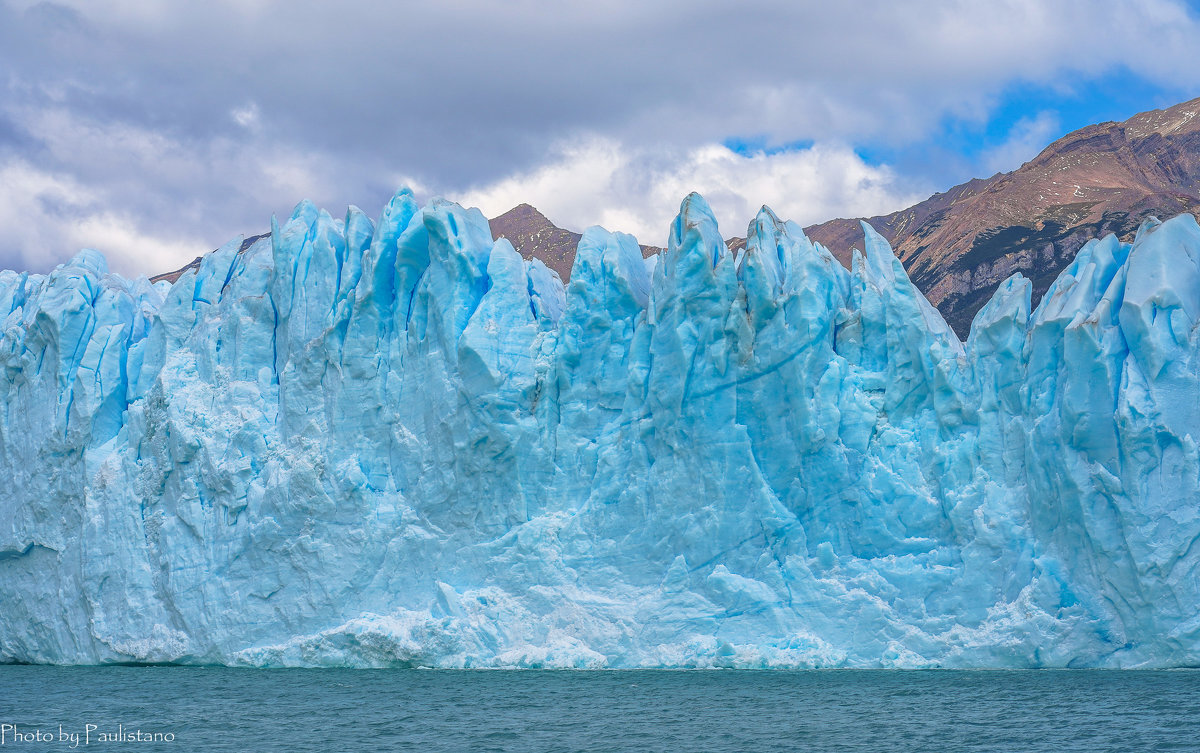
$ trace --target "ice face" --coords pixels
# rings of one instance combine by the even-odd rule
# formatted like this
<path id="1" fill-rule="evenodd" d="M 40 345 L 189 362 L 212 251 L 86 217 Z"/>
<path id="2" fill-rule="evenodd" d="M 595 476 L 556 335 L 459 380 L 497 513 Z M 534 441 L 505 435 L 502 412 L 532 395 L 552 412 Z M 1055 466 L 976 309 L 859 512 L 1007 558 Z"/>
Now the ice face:
<path id="1" fill-rule="evenodd" d="M 441 201 L 423 208 L 401 190 L 375 223 L 353 207 L 340 221 L 306 202 L 243 253 L 237 238 L 168 287 L 109 274 L 102 255 L 88 250 L 46 276 L 1 272 L 0 464 L 9 483 L 0 498 L 0 660 L 67 663 L 166 662 L 272 665 L 567 666 L 1171 666 L 1200 664 L 1200 383 L 1200 230 L 1191 214 L 1144 226 L 1133 244 L 1093 240 L 1031 311 L 1029 281 L 1014 275 L 978 314 L 965 347 L 913 285 L 884 239 L 869 227 L 850 270 L 765 207 L 750 225 L 745 252 L 730 255 L 705 200 L 687 196 L 661 256 L 644 262 L 635 238 L 593 227 L 582 235 L 570 283 L 491 236 L 483 214 Z"/>

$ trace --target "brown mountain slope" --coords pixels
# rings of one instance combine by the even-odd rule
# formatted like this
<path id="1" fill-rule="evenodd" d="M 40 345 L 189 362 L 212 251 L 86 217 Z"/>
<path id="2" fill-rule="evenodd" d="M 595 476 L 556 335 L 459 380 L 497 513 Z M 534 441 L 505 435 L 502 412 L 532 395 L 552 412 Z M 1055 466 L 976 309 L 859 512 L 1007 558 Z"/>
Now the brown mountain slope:
<path id="1" fill-rule="evenodd" d="M 494 238 L 507 238 L 525 259 L 539 258 L 550 268 L 557 272 L 564 283 L 568 281 L 581 235 L 558 227 L 531 205 L 524 203 L 488 221 Z M 662 250 L 658 247 L 641 245 L 643 256 L 649 256 Z"/>
<path id="2" fill-rule="evenodd" d="M 865 219 L 890 241 L 914 281 L 963 339 L 974 315 L 1004 279 L 1018 271 L 1033 281 L 1035 303 L 1085 242 L 1112 232 L 1129 241 L 1146 216 L 1166 217 L 1200 208 L 1200 98 L 1167 109 L 1141 113 L 1121 123 L 1110 122 L 1086 127 L 1057 140 L 1018 170 L 966 182 L 899 212 Z M 529 205 L 522 205 L 491 221 L 494 235 L 508 237 L 525 257 L 539 256 L 567 281 L 578 235 L 558 228 Z M 828 247 L 849 267 L 850 248 L 863 245 L 859 219 L 838 219 L 805 228 L 810 237 Z M 728 240 L 731 249 L 745 247 L 743 237 Z M 659 249 L 642 246 L 646 254 Z"/>
<path id="3" fill-rule="evenodd" d="M 537 209 L 525 202 L 488 221 L 494 239 L 506 238 L 525 259 L 539 258 L 551 269 L 555 270 L 564 282 L 568 280 L 577 245 L 582 235 L 557 227 Z"/>
<path id="4" fill-rule="evenodd" d="M 1033 280 L 1035 302 L 1086 241 L 1112 232 L 1129 241 L 1143 219 L 1154 214 L 1163 218 L 1200 208 L 1200 98 L 1167 109 L 1141 113 L 1121 123 L 1111 122 L 1085 127 L 1056 141 L 1016 171 L 970 181 L 909 208 L 867 220 L 890 241 L 914 281 L 962 337 L 967 335 L 972 317 L 1005 278 L 1018 271 Z M 840 219 L 805 228 L 811 238 L 826 245 L 845 263 L 851 246 L 862 246 L 858 221 Z"/>

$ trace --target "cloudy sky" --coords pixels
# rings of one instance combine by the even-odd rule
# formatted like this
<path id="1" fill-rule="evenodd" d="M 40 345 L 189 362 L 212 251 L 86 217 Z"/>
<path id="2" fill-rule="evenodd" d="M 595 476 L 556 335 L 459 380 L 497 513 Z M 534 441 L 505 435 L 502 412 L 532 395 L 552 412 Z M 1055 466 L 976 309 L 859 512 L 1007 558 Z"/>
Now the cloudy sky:
<path id="1" fill-rule="evenodd" d="M 308 0 L 63 0 L 52 2 L 0 0 L 0 267 L 45 271 L 85 246 L 103 250 L 115 270 L 133 275 L 170 270 L 237 235 L 261 232 L 305 196 L 338 215 L 351 203 L 374 215 L 398 186 L 411 185 L 423 199 L 440 194 L 496 215 L 525 200 L 572 230 L 599 223 L 659 245 L 682 196 L 697 189 L 712 202 L 726 235 L 738 234 L 763 202 L 800 223 L 893 211 L 969 178 L 1016 168 L 1050 141 L 1075 128 L 1200 96 L 1200 9 L 1182 0 L 1024 0 L 897 2 L 598 0 L 585 4 L 531 0 L 337 3 Z"/>

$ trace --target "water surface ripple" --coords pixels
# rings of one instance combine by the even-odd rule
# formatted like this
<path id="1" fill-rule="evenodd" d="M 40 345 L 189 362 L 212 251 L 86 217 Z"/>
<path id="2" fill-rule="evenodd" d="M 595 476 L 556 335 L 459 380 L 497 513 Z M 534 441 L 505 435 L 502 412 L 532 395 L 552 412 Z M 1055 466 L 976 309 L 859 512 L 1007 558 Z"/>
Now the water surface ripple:
<path id="1" fill-rule="evenodd" d="M 201 751 L 460 751 L 652 751 L 975 752 L 1054 752 L 1200 751 L 1200 671 L 588 671 L 255 670 L 167 667 L 58 667 L 0 666 L 0 725 L 4 725 L 2 751 L 69 750 L 72 732 L 79 735 L 78 750 Z M 174 735 L 174 742 L 141 743 L 127 739 L 137 731 Z M 36 731 L 55 739 L 14 741 L 11 726 L 25 736 Z M 98 734 L 127 735 L 125 741 L 100 742 Z"/>

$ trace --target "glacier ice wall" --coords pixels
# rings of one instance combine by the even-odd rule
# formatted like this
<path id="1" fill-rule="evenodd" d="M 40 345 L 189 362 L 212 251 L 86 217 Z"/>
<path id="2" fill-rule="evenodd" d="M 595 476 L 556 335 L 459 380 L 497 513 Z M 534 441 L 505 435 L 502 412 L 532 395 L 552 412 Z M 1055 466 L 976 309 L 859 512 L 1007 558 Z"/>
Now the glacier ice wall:
<path id="1" fill-rule="evenodd" d="M 341 221 L 307 203 L 243 253 L 236 239 L 171 285 L 109 275 L 101 255 L 87 250 L 46 276 L 0 272 L 0 407 L 0 662 L 169 662 L 268 665 L 567 666 L 1172 666 L 1200 664 L 1200 474 L 1195 436 L 1200 436 L 1200 229 L 1191 214 L 1144 226 L 1134 242 L 1091 241 L 1032 311 L 1029 282 L 1018 275 L 1003 284 L 961 344 L 870 226 L 850 270 L 766 208 L 752 222 L 745 252 L 731 255 L 703 198 L 685 199 L 664 254 L 644 261 L 633 237 L 592 227 L 582 237 L 569 286 L 492 235 L 481 213 L 440 201 L 422 209 L 402 190 L 374 223 L 353 207 Z"/>

